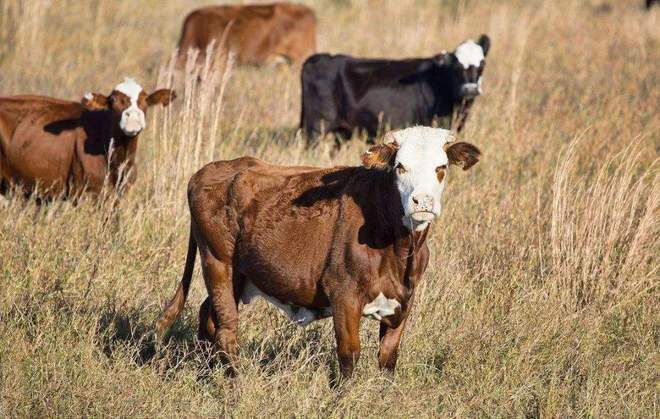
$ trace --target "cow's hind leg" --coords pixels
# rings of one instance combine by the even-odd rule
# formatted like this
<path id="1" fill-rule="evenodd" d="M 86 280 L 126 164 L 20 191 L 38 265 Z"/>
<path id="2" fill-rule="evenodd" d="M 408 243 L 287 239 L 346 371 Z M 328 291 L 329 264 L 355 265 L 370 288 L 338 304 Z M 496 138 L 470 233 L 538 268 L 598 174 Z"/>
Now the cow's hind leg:
<path id="1" fill-rule="evenodd" d="M 208 319 L 215 320 L 215 332 L 213 336 L 214 347 L 221 360 L 229 365 L 228 373 L 231 375 L 235 374 L 234 366 L 236 365 L 238 352 L 237 338 L 238 316 L 238 308 L 234 294 L 233 278 L 231 266 L 216 259 L 210 252 L 206 251 L 203 255 L 202 267 L 211 307 L 215 318 L 207 316 L 206 326 L 207 332 L 209 323 Z"/>
<path id="2" fill-rule="evenodd" d="M 198 339 L 201 341 L 213 342 L 216 331 L 217 320 L 210 297 L 207 297 L 200 306 L 199 314 L 199 318 Z"/>
<path id="3" fill-rule="evenodd" d="M 9 190 L 9 186 L 8 182 L 4 179 L 2 178 L 2 174 L 0 170 L 0 208 L 5 207 L 9 205 L 9 201 L 8 200 L 5 196 L 8 192 Z"/>

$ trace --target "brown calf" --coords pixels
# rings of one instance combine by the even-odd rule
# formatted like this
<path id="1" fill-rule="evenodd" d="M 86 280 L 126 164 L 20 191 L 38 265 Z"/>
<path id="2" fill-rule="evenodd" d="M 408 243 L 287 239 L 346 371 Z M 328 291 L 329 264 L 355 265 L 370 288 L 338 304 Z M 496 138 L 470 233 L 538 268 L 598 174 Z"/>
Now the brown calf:
<path id="1" fill-rule="evenodd" d="M 193 11 L 185 18 L 178 46 L 179 53 L 178 65 L 185 63 L 189 49 L 199 49 L 198 62 L 204 59 L 207 46 L 214 42 L 216 48 L 222 48 L 234 52 L 238 63 L 257 65 L 269 64 L 280 59 L 290 62 L 301 62 L 316 51 L 316 20 L 313 10 L 301 5 L 288 3 L 275 3 L 264 5 L 229 6 L 210 6 Z"/>
<path id="2" fill-rule="evenodd" d="M 167 105 L 175 96 L 173 91 L 162 89 L 147 95 L 134 80 L 128 79 L 117 85 L 109 96 L 88 92 L 80 103 L 39 96 L 0 97 L 0 194 L 16 184 L 31 192 L 38 186 L 41 196 L 76 196 L 86 190 L 98 195 L 106 182 L 113 186 L 132 181 L 135 176 L 134 162 L 139 134 L 145 126 L 145 115 L 147 107 L 157 104 Z"/>
<path id="3" fill-rule="evenodd" d="M 204 278 L 209 295 L 200 309 L 199 338 L 213 340 L 222 359 L 233 365 L 237 355 L 238 304 L 260 296 L 277 306 L 297 324 L 304 325 L 321 318 L 333 317 L 340 368 L 343 376 L 350 376 L 360 353 L 359 329 L 361 316 L 380 321 L 379 367 L 391 370 L 395 368 L 399 343 L 413 302 L 415 290 L 427 266 L 430 252 L 425 242 L 430 224 L 440 212 L 440 197 L 446 181 L 447 164 L 457 164 L 466 169 L 478 162 L 479 150 L 471 144 L 450 142 L 450 132 L 442 129 L 415 127 L 387 134 L 388 143 L 372 147 L 363 157 L 364 166 L 327 168 L 274 166 L 250 157 L 210 163 L 192 176 L 188 188 L 188 198 L 191 215 L 191 229 L 185 271 L 176 293 L 157 324 L 157 336 L 161 339 L 182 310 L 189 290 L 196 252 L 199 248 Z"/>

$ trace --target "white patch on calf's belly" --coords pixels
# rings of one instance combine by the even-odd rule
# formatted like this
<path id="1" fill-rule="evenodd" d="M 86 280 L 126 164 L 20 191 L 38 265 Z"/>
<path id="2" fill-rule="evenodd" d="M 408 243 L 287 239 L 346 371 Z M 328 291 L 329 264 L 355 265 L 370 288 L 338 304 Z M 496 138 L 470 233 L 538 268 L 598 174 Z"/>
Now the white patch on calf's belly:
<path id="1" fill-rule="evenodd" d="M 241 297 L 242 304 L 248 304 L 256 297 L 260 297 L 276 307 L 284 313 L 291 321 L 300 326 L 306 326 L 313 321 L 323 317 L 328 317 L 332 313 L 328 313 L 329 309 L 322 309 L 318 311 L 313 310 L 303 307 L 293 308 L 297 306 L 285 304 L 278 299 L 264 293 L 255 286 L 251 281 L 246 281 Z"/>
<path id="2" fill-rule="evenodd" d="M 364 307 L 362 312 L 363 316 L 379 321 L 383 318 L 395 314 L 396 308 L 400 307 L 400 303 L 395 299 L 390 299 L 386 298 L 382 292 L 372 301 Z"/>

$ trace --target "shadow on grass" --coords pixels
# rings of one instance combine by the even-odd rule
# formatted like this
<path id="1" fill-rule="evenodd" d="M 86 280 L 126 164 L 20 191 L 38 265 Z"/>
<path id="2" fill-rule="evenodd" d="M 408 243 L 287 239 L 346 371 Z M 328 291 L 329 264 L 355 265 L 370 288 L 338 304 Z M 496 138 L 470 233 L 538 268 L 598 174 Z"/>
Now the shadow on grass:
<path id="1" fill-rule="evenodd" d="M 189 342 L 195 342 L 195 337 L 192 329 L 185 322 L 177 321 L 170 330 L 165 341 L 159 346 L 155 339 L 153 322 L 146 320 L 143 316 L 143 311 L 136 308 L 126 310 L 109 308 L 105 310 L 98 321 L 97 334 L 103 353 L 111 359 L 128 353 L 135 364 L 139 366 L 153 366 L 164 372 L 178 369 L 191 360 L 194 366 L 207 365 L 209 359 L 210 351 L 204 345 L 196 344 L 192 348 Z"/>
<path id="2" fill-rule="evenodd" d="M 286 369 L 288 364 L 294 363 L 307 356 L 310 352 L 310 348 L 318 348 L 322 346 L 323 328 L 322 324 L 310 326 L 302 330 L 292 324 L 278 328 L 278 335 L 276 339 L 271 335 L 262 339 L 257 335 L 248 340 L 244 341 L 240 348 L 243 354 L 253 360 L 262 370 L 267 375 L 273 375 L 282 368 Z"/>
<path id="3" fill-rule="evenodd" d="M 211 383 L 217 367 L 226 375 L 225 365 L 213 354 L 213 348 L 210 342 L 198 340 L 196 334 L 196 322 L 192 323 L 184 317 L 177 320 L 168 332 L 160 346 L 156 344 L 153 323 L 146 319 L 142 310 L 136 308 L 126 309 L 118 309 L 106 308 L 100 317 L 97 329 L 98 342 L 103 353 L 110 359 L 128 356 L 138 366 L 149 366 L 166 375 L 173 374 L 185 367 L 197 371 L 198 382 Z M 246 339 L 239 339 L 241 357 L 256 365 L 265 376 L 273 376 L 296 367 L 298 362 L 310 362 L 317 366 L 327 366 L 331 388 L 337 388 L 342 382 L 335 356 L 334 346 L 324 348 L 324 325 L 320 324 L 306 328 L 302 334 L 297 326 L 292 325 L 280 328 L 276 339 L 272 334 L 261 338 L 258 333 Z"/>

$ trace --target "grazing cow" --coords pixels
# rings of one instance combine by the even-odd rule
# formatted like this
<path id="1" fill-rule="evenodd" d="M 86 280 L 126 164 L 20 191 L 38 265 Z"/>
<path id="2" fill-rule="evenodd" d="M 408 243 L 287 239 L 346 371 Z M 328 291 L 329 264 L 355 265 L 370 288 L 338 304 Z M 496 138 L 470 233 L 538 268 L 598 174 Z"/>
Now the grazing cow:
<path id="1" fill-rule="evenodd" d="M 458 46 L 454 52 L 443 52 L 435 57 L 402 60 L 364 59 L 341 55 L 315 54 L 304 63 L 302 71 L 302 108 L 300 126 L 306 133 L 309 141 L 323 133 L 336 133 L 348 139 L 356 129 L 365 130 L 371 138 L 377 135 L 379 129 L 386 127 L 398 128 L 416 124 L 431 125 L 438 118 L 446 118 L 451 120 L 444 126 L 449 128 L 454 111 L 458 113 L 457 130 L 461 131 L 475 98 L 481 93 L 482 75 L 490 43 L 488 36 L 482 34 L 477 42 L 469 40 Z"/>
<path id="2" fill-rule="evenodd" d="M 200 253 L 203 274 L 209 295 L 200 308 L 199 338 L 213 340 L 222 360 L 233 365 L 237 355 L 238 304 L 260 296 L 279 308 L 295 323 L 303 325 L 325 317 L 333 317 L 340 368 L 343 376 L 350 376 L 360 353 L 359 329 L 361 316 L 380 321 L 379 367 L 391 370 L 395 367 L 399 342 L 412 306 L 415 290 L 427 266 L 429 253 L 426 241 L 430 225 L 440 212 L 448 165 L 460 165 L 465 170 L 477 163 L 480 153 L 476 146 L 463 142 L 451 142 L 451 132 L 440 128 L 414 127 L 387 134 L 385 143 L 371 147 L 362 157 L 363 166 L 326 168 L 275 166 L 250 157 L 210 163 L 193 175 L 188 186 L 188 198 L 191 215 L 191 230 L 184 273 L 176 293 L 155 327 L 160 340 L 182 310 L 189 290 L 197 249 Z"/>
<path id="3" fill-rule="evenodd" d="M 173 91 L 164 88 L 148 95 L 134 79 L 126 78 L 122 83 L 118 84 L 108 97 L 97 93 L 86 93 L 80 103 L 40 96 L 24 96 L 0 97 L 0 178 L 2 193 L 17 183 L 29 193 L 38 187 L 40 195 L 50 197 L 58 195 L 77 196 L 85 190 L 98 195 L 106 182 L 114 186 L 132 181 L 135 176 L 134 162 L 138 136 L 145 127 L 145 115 L 147 107 L 157 104 L 168 105 L 175 96 Z"/>
<path id="4" fill-rule="evenodd" d="M 178 62 L 180 67 L 185 63 L 189 48 L 200 50 L 198 61 L 203 61 L 208 46 L 214 41 L 216 47 L 224 48 L 235 53 L 238 64 L 267 65 L 279 60 L 302 63 L 307 57 L 315 52 L 316 44 L 316 20 L 314 12 L 306 6 L 288 3 L 275 3 L 266 5 L 226 6 L 211 6 L 195 10 L 186 17 L 178 46 L 179 52 Z"/>

